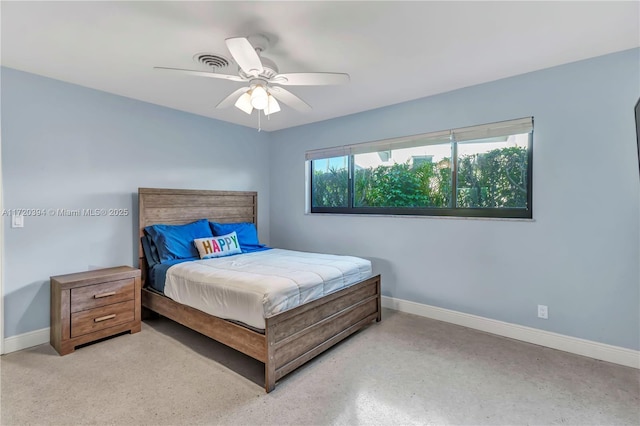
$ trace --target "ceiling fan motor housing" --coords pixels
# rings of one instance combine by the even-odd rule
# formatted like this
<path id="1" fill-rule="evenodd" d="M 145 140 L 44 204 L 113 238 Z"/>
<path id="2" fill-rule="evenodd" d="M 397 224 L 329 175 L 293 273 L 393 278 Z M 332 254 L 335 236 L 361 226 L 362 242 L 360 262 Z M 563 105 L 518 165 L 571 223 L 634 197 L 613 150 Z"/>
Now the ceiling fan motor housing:
<path id="1" fill-rule="evenodd" d="M 256 77 L 262 78 L 268 80 L 274 77 L 279 73 L 278 68 L 274 62 L 268 58 L 264 57 L 260 57 L 262 64 L 263 68 L 263 72 Z M 244 78 L 249 79 L 255 78 L 255 76 L 246 73 L 240 68 L 238 68 L 238 72 L 240 76 Z"/>

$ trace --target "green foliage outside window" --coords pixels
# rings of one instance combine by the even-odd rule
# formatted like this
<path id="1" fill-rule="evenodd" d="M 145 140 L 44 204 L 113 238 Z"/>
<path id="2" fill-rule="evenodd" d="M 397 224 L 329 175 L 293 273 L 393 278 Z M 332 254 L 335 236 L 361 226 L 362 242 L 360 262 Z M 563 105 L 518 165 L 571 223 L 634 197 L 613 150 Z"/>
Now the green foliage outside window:
<path id="1" fill-rule="evenodd" d="M 436 163 L 424 162 L 413 168 L 408 162 L 403 164 L 385 165 L 355 170 L 354 189 L 354 207 L 446 208 L 452 207 L 451 202 L 452 190 L 451 161 L 449 157 Z M 486 153 L 458 156 L 458 166 L 456 200 L 457 207 L 468 208 L 525 208 L 527 201 L 527 149 L 519 146 L 490 150 Z M 315 171 L 313 176 L 312 201 L 314 207 L 349 207 L 348 171 L 342 168 L 325 171 Z"/>
<path id="2" fill-rule="evenodd" d="M 458 162 L 458 180 L 457 203 L 458 207 L 473 208 L 525 208 L 527 201 L 527 149 L 519 147 L 509 147 L 493 150 L 483 154 L 461 156 Z"/>
<path id="3" fill-rule="evenodd" d="M 339 169 L 331 168 L 328 172 L 314 171 L 312 193 L 312 205 L 326 207 L 344 207 L 348 206 L 348 171 L 343 168 Z"/>
<path id="4" fill-rule="evenodd" d="M 355 207 L 441 207 L 449 205 L 451 186 L 451 171 L 449 158 L 437 164 L 423 163 L 417 167 L 413 167 L 408 163 L 364 169 L 356 171 L 356 178 Z"/>

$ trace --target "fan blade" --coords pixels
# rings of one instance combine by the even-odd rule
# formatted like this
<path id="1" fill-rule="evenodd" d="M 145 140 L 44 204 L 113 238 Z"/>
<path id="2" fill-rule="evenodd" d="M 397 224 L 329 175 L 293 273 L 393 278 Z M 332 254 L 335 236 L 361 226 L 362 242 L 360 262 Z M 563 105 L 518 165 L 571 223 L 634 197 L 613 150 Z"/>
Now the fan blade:
<path id="1" fill-rule="evenodd" d="M 226 108 L 231 106 L 234 105 L 237 100 L 243 93 L 247 92 L 250 88 L 251 87 L 243 87 L 239 89 L 238 89 L 230 94 L 216 105 L 216 108 Z"/>
<path id="2" fill-rule="evenodd" d="M 273 86 L 269 88 L 269 93 L 278 100 L 291 107 L 300 111 L 306 112 L 312 109 L 308 104 L 298 97 L 292 93 L 280 87 Z"/>
<path id="3" fill-rule="evenodd" d="M 219 79 L 223 79 L 232 81 L 243 82 L 248 81 L 240 76 L 234 75 L 220 74 L 204 71 L 191 70 L 175 68 L 163 67 L 154 67 L 154 69 L 166 71 L 176 72 L 180 73 Z"/>
<path id="4" fill-rule="evenodd" d="M 227 47 L 235 61 L 246 74 L 256 76 L 262 73 L 264 70 L 262 63 L 259 56 L 247 38 L 241 37 L 237 37 L 235 38 L 230 38 L 225 40 Z"/>
<path id="5" fill-rule="evenodd" d="M 336 85 L 345 84 L 350 81 L 350 75 L 343 73 L 323 73 L 291 73 L 279 74 L 270 79 L 270 82 L 276 83 L 282 85 Z"/>

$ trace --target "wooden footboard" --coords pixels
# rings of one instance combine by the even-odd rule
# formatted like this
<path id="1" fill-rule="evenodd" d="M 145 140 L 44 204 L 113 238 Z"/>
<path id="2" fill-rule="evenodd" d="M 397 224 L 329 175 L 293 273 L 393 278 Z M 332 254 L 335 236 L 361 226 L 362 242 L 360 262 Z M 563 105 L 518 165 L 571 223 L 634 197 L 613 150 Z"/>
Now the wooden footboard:
<path id="1" fill-rule="evenodd" d="M 265 388 L 268 393 L 274 389 L 276 381 L 342 340 L 374 321 L 380 321 L 381 317 L 380 303 L 381 299 L 380 288 L 380 276 L 378 275 L 353 286 L 267 319 L 266 328 L 268 359 L 265 365 Z"/>

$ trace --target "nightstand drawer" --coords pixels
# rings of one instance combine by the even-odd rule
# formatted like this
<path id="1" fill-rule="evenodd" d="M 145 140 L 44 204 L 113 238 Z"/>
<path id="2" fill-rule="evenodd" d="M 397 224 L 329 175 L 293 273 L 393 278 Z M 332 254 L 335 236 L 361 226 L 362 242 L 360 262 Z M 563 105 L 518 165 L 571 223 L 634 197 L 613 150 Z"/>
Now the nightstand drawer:
<path id="1" fill-rule="evenodd" d="M 134 299 L 134 294 L 135 287 L 133 278 L 126 279 L 81 287 L 71 289 L 71 312 L 77 312 Z"/>
<path id="2" fill-rule="evenodd" d="M 94 332 L 106 328 L 133 321 L 135 316 L 134 307 L 134 300 L 127 301 L 71 314 L 71 338 Z"/>

